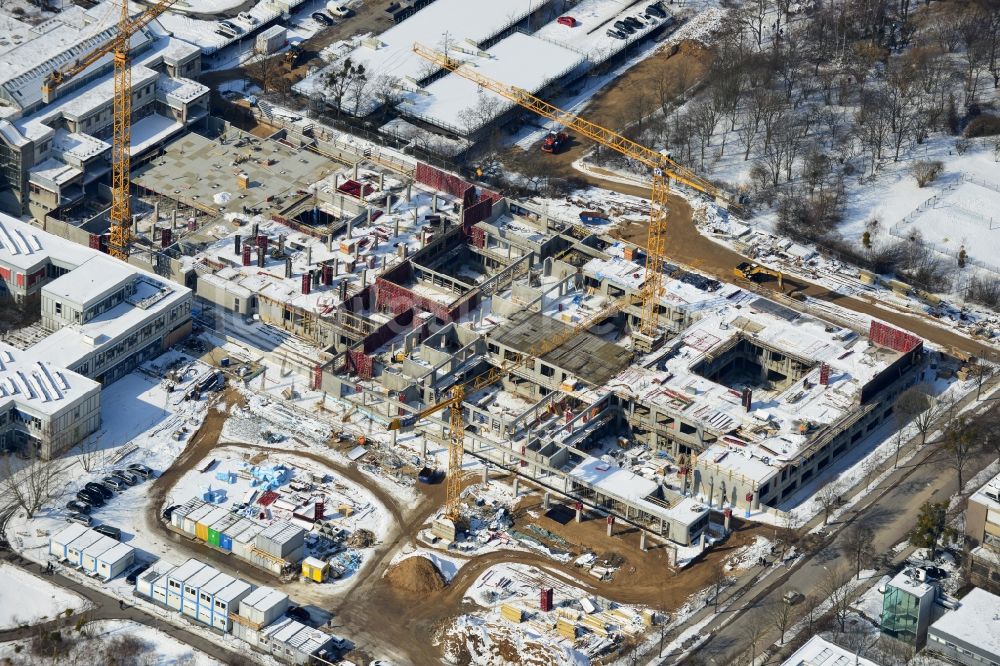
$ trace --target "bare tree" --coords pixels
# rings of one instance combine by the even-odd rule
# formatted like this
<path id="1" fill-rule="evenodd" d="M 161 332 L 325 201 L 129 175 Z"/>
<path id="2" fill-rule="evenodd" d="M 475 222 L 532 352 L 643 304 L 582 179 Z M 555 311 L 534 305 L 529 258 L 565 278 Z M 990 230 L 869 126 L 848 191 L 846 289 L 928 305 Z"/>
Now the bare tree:
<path id="1" fill-rule="evenodd" d="M 103 466 L 106 458 L 105 450 L 100 445 L 99 437 L 89 437 L 80 444 L 79 449 L 80 452 L 78 458 L 81 466 L 85 472 L 89 473 Z"/>
<path id="2" fill-rule="evenodd" d="M 766 626 L 764 619 L 759 613 L 748 613 L 742 632 L 745 640 L 750 646 L 751 657 L 749 663 L 754 665 L 757 654 L 757 648 L 764 637 Z"/>
<path id="3" fill-rule="evenodd" d="M 820 594 L 830 606 L 830 611 L 839 626 L 839 631 L 844 632 L 850 609 L 850 590 L 848 583 L 851 578 L 850 574 L 840 568 L 826 569 L 826 574 L 820 582 L 819 587 Z"/>
<path id="4" fill-rule="evenodd" d="M 911 424 L 917 429 L 921 437 L 920 441 L 921 447 L 925 446 L 933 425 L 938 415 L 938 403 L 926 392 L 927 387 L 919 384 L 904 391 L 896 399 L 894 409 L 898 429 Z"/>
<path id="5" fill-rule="evenodd" d="M 873 542 L 875 532 L 869 527 L 859 523 L 854 523 L 845 533 L 842 540 L 842 548 L 845 553 L 850 556 L 855 568 L 855 576 L 860 580 L 860 571 L 871 561 L 875 554 Z"/>
<path id="6" fill-rule="evenodd" d="M 258 54 L 249 61 L 245 66 L 246 74 L 254 83 L 258 85 L 265 94 L 271 92 L 275 79 L 282 76 L 282 68 L 280 56 L 270 56 L 263 54 Z"/>
<path id="7" fill-rule="evenodd" d="M 771 624 L 779 633 L 779 645 L 783 645 L 786 632 L 791 624 L 791 606 L 783 601 L 772 604 L 768 614 Z"/>
<path id="8" fill-rule="evenodd" d="M 833 510 L 840 504 L 841 500 L 842 488 L 839 480 L 831 480 L 820 489 L 816 496 L 815 500 L 824 511 L 824 526 L 828 523 L 829 517 Z"/>
<path id="9" fill-rule="evenodd" d="M 19 470 L 12 461 L 12 455 L 5 457 L 0 480 L 0 492 L 11 504 L 24 511 L 29 520 L 46 503 L 56 498 L 60 493 L 57 483 L 61 469 L 56 461 L 35 459 Z"/>
<path id="10" fill-rule="evenodd" d="M 981 443 L 978 426 L 969 417 L 960 414 L 951 419 L 945 430 L 942 447 L 948 458 L 949 464 L 955 472 L 959 493 L 964 487 L 964 471 L 971 458 L 980 451 Z"/>

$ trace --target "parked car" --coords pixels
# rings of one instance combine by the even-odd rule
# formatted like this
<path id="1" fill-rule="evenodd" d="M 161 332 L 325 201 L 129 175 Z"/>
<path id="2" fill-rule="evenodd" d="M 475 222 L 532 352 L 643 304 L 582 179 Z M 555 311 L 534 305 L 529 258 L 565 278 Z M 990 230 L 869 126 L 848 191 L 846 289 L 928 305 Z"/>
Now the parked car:
<path id="1" fill-rule="evenodd" d="M 138 484 L 140 480 L 137 476 L 124 470 L 117 470 L 112 473 L 112 476 L 118 478 L 128 485 L 133 486 Z"/>
<path id="2" fill-rule="evenodd" d="M 646 12 L 649 14 L 662 19 L 667 17 L 667 13 L 661 6 L 659 3 L 654 3 L 646 7 Z"/>
<path id="3" fill-rule="evenodd" d="M 162 515 L 165 520 L 170 520 L 174 511 L 182 505 L 176 504 L 170 506 L 163 510 Z"/>
<path id="4" fill-rule="evenodd" d="M 90 482 L 85 485 L 85 489 L 98 494 L 106 500 L 114 497 L 114 491 L 106 485 L 95 482 Z"/>
<path id="5" fill-rule="evenodd" d="M 800 602 L 804 599 L 804 595 L 800 592 L 796 590 L 787 590 L 783 595 L 783 600 L 785 604 L 792 605 L 796 604 Z"/>
<path id="6" fill-rule="evenodd" d="M 330 26 L 334 25 L 333 19 L 325 13 L 317 11 L 312 13 L 311 16 L 314 20 L 326 26 Z"/>
<path id="7" fill-rule="evenodd" d="M 246 23 L 251 26 L 257 26 L 260 22 L 257 18 L 247 12 L 242 12 L 238 14 L 238 18 Z"/>
<path id="8" fill-rule="evenodd" d="M 612 28 L 607 31 L 607 34 L 612 37 L 618 39 L 626 39 L 626 35 L 622 32 L 618 30 Z"/>
<path id="9" fill-rule="evenodd" d="M 65 508 L 72 512 L 77 512 L 87 514 L 89 514 L 92 508 L 87 502 L 79 500 L 71 500 L 66 503 Z"/>
<path id="10" fill-rule="evenodd" d="M 346 5 L 334 2 L 328 2 L 326 5 L 326 11 L 334 17 L 344 18 L 350 16 L 351 10 Z"/>
<path id="11" fill-rule="evenodd" d="M 138 475 L 146 479 L 152 478 L 154 472 L 152 469 L 145 465 L 137 463 L 128 465 L 127 470 L 133 474 Z"/>
<path id="12" fill-rule="evenodd" d="M 230 29 L 223 26 L 218 26 L 214 31 L 215 33 L 227 38 L 231 39 L 235 39 L 239 35 Z"/>
<path id="13" fill-rule="evenodd" d="M 571 16 L 561 16 L 557 18 L 557 22 L 568 27 L 574 27 L 578 24 L 575 18 Z"/>
<path id="14" fill-rule="evenodd" d="M 94 507 L 100 507 L 104 505 L 105 501 L 103 497 L 97 493 L 84 489 L 76 492 L 76 498 L 81 501 L 89 504 Z"/>
<path id="15" fill-rule="evenodd" d="M 119 541 L 121 540 L 121 529 L 110 525 L 100 525 L 94 528 L 94 531 Z"/>
<path id="16" fill-rule="evenodd" d="M 634 16 L 630 16 L 623 19 L 624 22 L 632 27 L 637 30 L 642 29 L 646 24 Z"/>
<path id="17" fill-rule="evenodd" d="M 618 20 L 613 24 L 614 28 L 627 35 L 631 35 L 635 30 L 630 24 L 622 20 Z"/>
<path id="18" fill-rule="evenodd" d="M 219 23 L 220 27 L 229 29 L 234 32 L 237 36 L 242 34 L 246 31 L 237 24 L 230 21 L 220 21 Z"/>
<path id="19" fill-rule="evenodd" d="M 67 516 L 66 520 L 69 521 L 76 522 L 89 527 L 92 521 L 89 515 L 84 514 L 79 512 L 71 511 Z"/>
<path id="20" fill-rule="evenodd" d="M 129 486 L 122 480 L 114 476 L 109 476 L 102 479 L 102 483 L 106 485 L 119 492 L 123 491 Z"/>
<path id="21" fill-rule="evenodd" d="M 152 562 L 143 562 L 132 569 L 126 577 L 126 583 L 133 585 L 137 582 L 138 577 L 151 566 Z"/>

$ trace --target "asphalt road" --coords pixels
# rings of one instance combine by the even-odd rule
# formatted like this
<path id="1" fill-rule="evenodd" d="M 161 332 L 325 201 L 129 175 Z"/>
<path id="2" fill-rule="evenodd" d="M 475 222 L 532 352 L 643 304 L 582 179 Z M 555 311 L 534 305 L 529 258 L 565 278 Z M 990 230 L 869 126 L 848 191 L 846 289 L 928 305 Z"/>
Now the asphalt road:
<path id="1" fill-rule="evenodd" d="M 758 654 L 778 640 L 779 636 L 767 617 L 774 605 L 783 603 L 782 596 L 790 588 L 815 597 L 823 596 L 820 591 L 832 572 L 843 571 L 853 575 L 854 565 L 850 556 L 843 548 L 846 530 L 839 530 L 830 542 L 789 573 L 770 583 L 766 592 L 723 613 L 705 628 L 714 634 L 696 653 L 706 663 L 722 665 L 733 663 L 734 657 L 750 649 L 749 630 L 756 623 L 764 622 L 767 629 L 757 648 Z M 946 502 L 958 489 L 956 476 L 945 454 L 929 444 L 927 450 L 919 453 L 905 466 L 901 466 L 901 475 L 889 478 L 870 492 L 862 504 L 843 516 L 840 524 L 831 526 L 831 530 L 856 522 L 871 527 L 874 532 L 874 553 L 890 553 L 895 545 L 906 539 L 915 522 L 921 506 L 926 502 Z M 969 462 L 966 472 L 966 480 L 995 459 L 995 452 L 984 451 Z M 803 612 L 801 606 L 793 609 L 792 625 L 801 618 Z"/>

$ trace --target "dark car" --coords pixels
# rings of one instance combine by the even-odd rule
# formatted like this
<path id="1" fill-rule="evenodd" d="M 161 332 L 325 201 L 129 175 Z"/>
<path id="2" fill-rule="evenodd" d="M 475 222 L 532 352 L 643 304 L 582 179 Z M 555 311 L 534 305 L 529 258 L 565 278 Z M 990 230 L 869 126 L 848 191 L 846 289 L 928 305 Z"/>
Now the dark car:
<path id="1" fill-rule="evenodd" d="M 80 512 L 72 511 L 67 515 L 66 520 L 79 523 L 89 527 L 92 521 L 89 515 Z"/>
<path id="2" fill-rule="evenodd" d="M 625 34 L 629 35 L 635 32 L 635 29 L 628 23 L 621 20 L 617 20 L 613 25 L 616 29 Z"/>
<path id="3" fill-rule="evenodd" d="M 136 475 L 124 470 L 116 470 L 111 475 L 121 480 L 129 486 L 133 486 L 138 484 L 140 480 Z"/>
<path id="4" fill-rule="evenodd" d="M 304 607 L 298 606 L 290 606 L 286 612 L 289 617 L 303 623 L 309 623 L 311 620 L 311 615 Z"/>
<path id="5" fill-rule="evenodd" d="M 133 585 L 136 584 L 138 577 L 146 570 L 151 566 L 151 563 L 147 562 L 139 565 L 131 570 L 131 571 L 126 577 L 126 583 Z"/>
<path id="6" fill-rule="evenodd" d="M 87 502 L 76 500 L 70 500 L 64 507 L 70 511 L 85 514 L 89 514 L 92 507 Z"/>
<path id="7" fill-rule="evenodd" d="M 165 520 L 170 520 L 174 511 L 182 505 L 176 504 L 177 505 L 172 505 L 163 510 L 162 515 Z"/>
<path id="8" fill-rule="evenodd" d="M 606 33 L 610 36 L 617 39 L 626 39 L 626 35 L 620 31 L 613 29 L 609 29 Z"/>
<path id="9" fill-rule="evenodd" d="M 661 7 L 659 3 L 655 3 L 647 6 L 646 11 L 649 14 L 662 19 L 667 17 L 666 11 Z"/>
<path id="10" fill-rule="evenodd" d="M 940 567 L 934 566 L 925 566 L 923 568 L 926 573 L 928 577 L 939 580 L 948 577 L 948 572 L 944 569 Z"/>
<path id="11" fill-rule="evenodd" d="M 637 30 L 642 29 L 645 24 L 634 16 L 630 16 L 623 19 L 624 22 L 632 27 Z"/>
<path id="12" fill-rule="evenodd" d="M 311 17 L 318 22 L 326 26 L 332 26 L 334 23 L 333 19 L 324 13 L 316 11 L 318 12 L 312 12 Z"/>
<path id="13" fill-rule="evenodd" d="M 146 479 L 152 478 L 154 472 L 152 469 L 145 465 L 134 463 L 128 466 L 127 470 L 132 473 L 141 476 Z"/>
<path id="14" fill-rule="evenodd" d="M 114 476 L 108 476 L 101 480 L 104 484 L 119 492 L 123 491 L 129 486 L 123 480 L 118 478 Z"/>
<path id="15" fill-rule="evenodd" d="M 104 505 L 105 501 L 103 497 L 97 493 L 84 489 L 77 492 L 76 497 L 79 500 L 87 503 L 95 507 L 100 507 Z"/>
<path id="16" fill-rule="evenodd" d="M 95 482 L 90 482 L 85 485 L 85 489 L 98 494 L 106 500 L 114 497 L 114 491 L 110 488 L 103 484 Z"/>
<path id="17" fill-rule="evenodd" d="M 110 525 L 101 525 L 93 528 L 94 531 L 119 541 L 121 540 L 121 529 Z"/>

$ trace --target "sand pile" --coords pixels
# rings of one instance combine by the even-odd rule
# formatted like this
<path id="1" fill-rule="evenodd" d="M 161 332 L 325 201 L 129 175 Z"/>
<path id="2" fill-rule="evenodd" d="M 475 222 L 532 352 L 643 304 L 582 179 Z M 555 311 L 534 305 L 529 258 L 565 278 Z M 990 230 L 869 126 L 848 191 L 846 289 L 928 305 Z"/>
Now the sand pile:
<path id="1" fill-rule="evenodd" d="M 414 556 L 405 559 L 389 568 L 385 576 L 387 580 L 394 588 L 411 592 L 429 592 L 445 588 L 445 581 L 441 573 L 434 564 L 428 558 L 421 556 Z"/>

